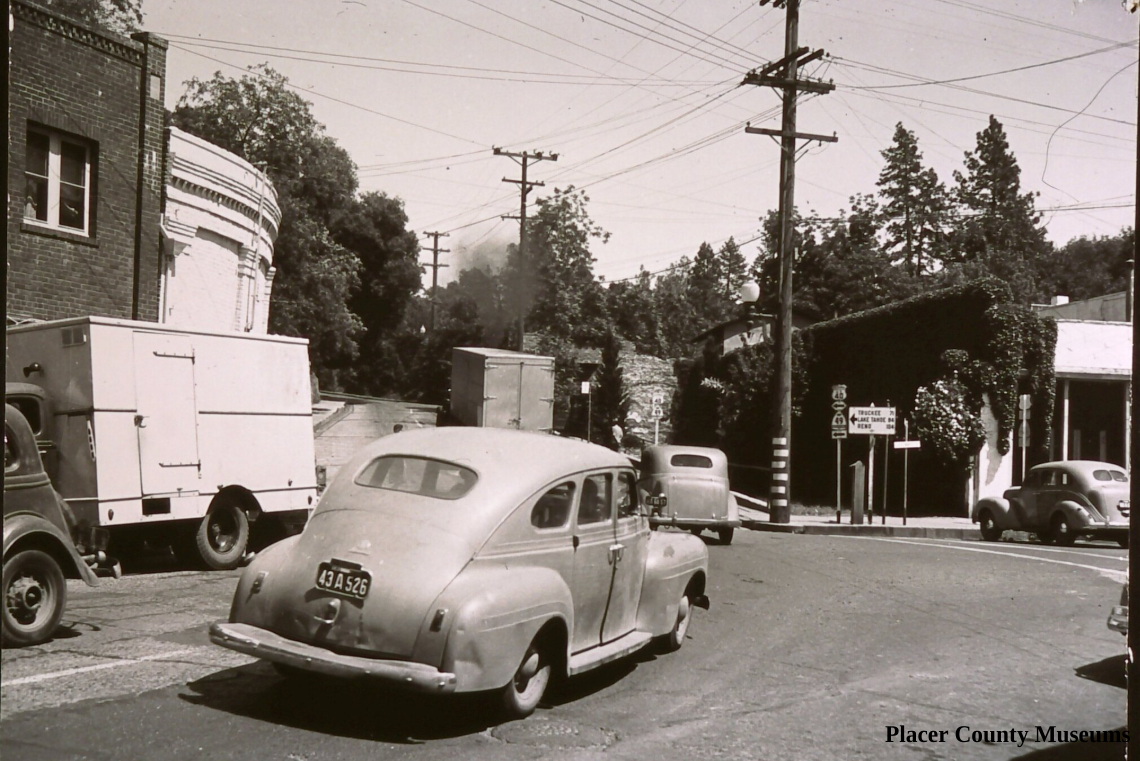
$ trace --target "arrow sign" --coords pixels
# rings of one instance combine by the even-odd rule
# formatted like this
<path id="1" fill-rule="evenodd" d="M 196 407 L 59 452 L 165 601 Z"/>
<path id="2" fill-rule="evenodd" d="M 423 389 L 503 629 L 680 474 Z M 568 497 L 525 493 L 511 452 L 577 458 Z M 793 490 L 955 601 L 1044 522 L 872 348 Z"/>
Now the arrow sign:
<path id="1" fill-rule="evenodd" d="M 856 435 L 894 435 L 896 427 L 896 413 L 895 408 L 883 407 L 851 407 L 849 412 L 850 418 L 849 433 Z"/>

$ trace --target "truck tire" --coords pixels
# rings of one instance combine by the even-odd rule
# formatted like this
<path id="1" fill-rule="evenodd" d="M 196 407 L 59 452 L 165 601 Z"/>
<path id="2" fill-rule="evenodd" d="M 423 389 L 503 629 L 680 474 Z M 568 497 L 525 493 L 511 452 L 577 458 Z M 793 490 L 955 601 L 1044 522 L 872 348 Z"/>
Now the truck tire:
<path id="1" fill-rule="evenodd" d="M 214 504 L 200 524 L 194 536 L 198 553 L 202 561 L 208 568 L 216 570 L 228 570 L 238 567 L 247 550 L 250 530 L 248 518 L 244 510 L 235 500 L 223 498 Z"/>
<path id="2" fill-rule="evenodd" d="M 4 602 L 2 624 L 2 641 L 5 646 L 25 646 L 38 644 L 48 640 L 59 624 L 66 605 L 66 583 L 58 562 L 48 554 L 39 550 L 24 550 L 15 554 L 3 564 L 3 588 Z"/>

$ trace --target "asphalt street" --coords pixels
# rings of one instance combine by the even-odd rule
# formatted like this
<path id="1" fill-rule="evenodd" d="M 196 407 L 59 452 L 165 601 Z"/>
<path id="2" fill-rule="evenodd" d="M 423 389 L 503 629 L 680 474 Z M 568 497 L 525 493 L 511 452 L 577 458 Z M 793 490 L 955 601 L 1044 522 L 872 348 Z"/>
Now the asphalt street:
<path id="1" fill-rule="evenodd" d="M 71 759 L 441 759 L 1004 759 L 1123 758 L 1122 744 L 1036 742 L 1036 727 L 1069 731 L 1122 729 L 1125 723 L 1124 640 L 1104 626 L 1127 569 L 1127 551 L 1105 544 L 1059 548 L 1029 543 L 817 536 L 738 532 L 733 546 L 710 545 L 710 611 L 698 611 L 684 648 L 671 655 L 645 654 L 565 683 L 527 720 L 499 725 L 481 697 L 425 698 L 365 685 L 324 683 L 301 686 L 281 679 L 269 666 L 209 644 L 206 625 L 226 616 L 237 573 L 168 571 L 133 574 L 90 588 L 74 583 L 62 635 L 42 647 L 3 651 L 0 687 L 0 748 L 5 761 Z M 984 731 L 1028 730 L 1021 747 Z M 928 734 L 887 742 L 889 726 Z"/>

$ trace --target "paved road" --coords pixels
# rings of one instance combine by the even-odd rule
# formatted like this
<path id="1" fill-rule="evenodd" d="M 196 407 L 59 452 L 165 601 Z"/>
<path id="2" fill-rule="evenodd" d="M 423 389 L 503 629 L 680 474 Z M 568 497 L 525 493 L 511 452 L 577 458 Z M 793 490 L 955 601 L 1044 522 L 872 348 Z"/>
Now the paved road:
<path id="1" fill-rule="evenodd" d="M 428 699 L 343 683 L 302 688 L 279 679 L 269 667 L 207 643 L 205 623 L 226 615 L 236 573 L 171 572 L 131 576 L 91 589 L 74 585 L 66 635 L 40 648 L 2 652 L 0 744 L 4 761 L 70 759 L 433 759 L 854 759 L 1122 758 L 1121 745 L 1000 744 L 955 741 L 954 730 L 1031 730 L 1038 725 L 1076 731 L 1120 729 L 1125 721 L 1122 638 L 1104 626 L 1127 564 L 1127 552 L 1106 546 L 1048 547 L 1032 544 L 804 536 L 739 532 L 733 547 L 710 546 L 712 610 L 699 611 L 684 649 L 674 655 L 641 657 L 570 682 L 530 719 L 498 726 L 477 698 Z M 949 731 L 945 742 L 886 742 L 888 725 Z"/>

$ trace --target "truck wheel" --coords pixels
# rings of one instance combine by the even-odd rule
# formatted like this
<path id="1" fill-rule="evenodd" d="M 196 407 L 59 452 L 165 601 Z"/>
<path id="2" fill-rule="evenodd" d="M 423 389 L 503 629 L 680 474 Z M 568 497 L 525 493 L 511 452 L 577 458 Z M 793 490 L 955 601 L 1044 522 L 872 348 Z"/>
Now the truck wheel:
<path id="1" fill-rule="evenodd" d="M 508 717 L 512 719 L 525 718 L 535 711 L 551 680 L 553 669 L 550 657 L 538 637 L 527 649 L 517 670 L 511 680 L 502 690 L 500 695 L 502 707 Z"/>
<path id="2" fill-rule="evenodd" d="M 236 568 L 247 550 L 250 529 L 247 515 L 236 502 L 225 500 L 214 505 L 200 524 L 195 536 L 198 553 L 202 560 L 210 569 L 225 570 Z"/>
<path id="3" fill-rule="evenodd" d="M 50 637 L 61 620 L 66 602 L 66 584 L 62 571 L 54 558 L 40 550 L 26 550 L 17 553 L 3 564 L 4 606 L 2 624 L 2 640 L 4 645 L 26 646 L 42 643 Z"/>
<path id="4" fill-rule="evenodd" d="M 718 530 L 718 536 L 719 540 L 722 545 L 730 545 L 732 541 L 734 533 L 734 528 L 731 527 L 727 528 L 722 528 Z"/>
<path id="5" fill-rule="evenodd" d="M 987 509 L 983 511 L 979 517 L 979 521 L 980 533 L 983 540 L 990 542 L 994 542 L 1001 539 L 1003 531 L 997 524 L 991 511 Z"/>

